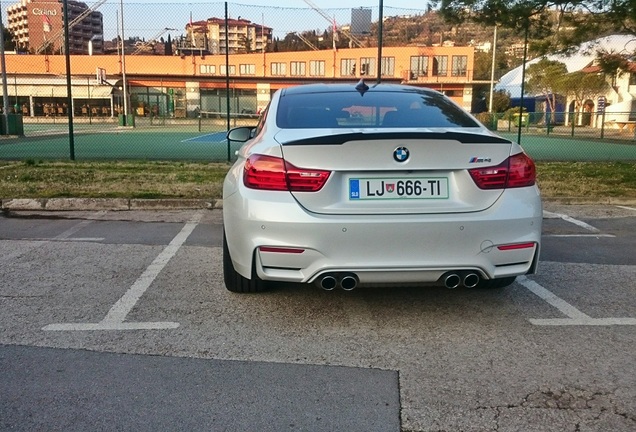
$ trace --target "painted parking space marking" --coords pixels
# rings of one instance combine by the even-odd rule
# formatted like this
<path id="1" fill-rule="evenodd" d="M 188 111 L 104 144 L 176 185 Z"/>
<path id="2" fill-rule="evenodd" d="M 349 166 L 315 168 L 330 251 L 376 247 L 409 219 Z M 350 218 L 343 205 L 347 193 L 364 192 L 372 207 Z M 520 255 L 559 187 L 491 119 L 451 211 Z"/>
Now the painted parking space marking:
<path id="1" fill-rule="evenodd" d="M 618 205 L 615 207 L 627 210 L 636 211 L 636 208 L 626 206 L 622 206 Z"/>
<path id="2" fill-rule="evenodd" d="M 520 284 L 543 300 L 563 313 L 568 318 L 536 319 L 528 319 L 533 325 L 544 326 L 599 326 L 622 325 L 636 325 L 636 318 L 593 318 L 580 311 L 542 286 L 524 276 L 517 279 Z"/>
<path id="3" fill-rule="evenodd" d="M 84 220 L 74 225 L 65 231 L 54 237 L 50 238 L 32 238 L 20 239 L 17 241 L 28 241 L 32 243 L 27 248 L 1 257 L 3 261 L 12 261 L 18 258 L 28 252 L 51 242 L 60 241 L 81 241 L 76 238 L 71 238 L 69 237 L 94 222 L 93 218 L 97 218 L 106 212 L 104 211 L 100 211 L 93 214 L 91 219 Z M 103 239 L 98 240 L 92 240 L 95 241 L 102 241 Z"/>
<path id="4" fill-rule="evenodd" d="M 98 323 L 69 323 L 51 324 L 44 327 L 43 331 L 73 331 L 118 330 L 138 330 L 173 329 L 178 327 L 180 323 L 172 322 L 124 322 L 126 317 L 162 270 L 174 256 L 197 226 L 203 216 L 203 212 L 198 212 L 186 223 L 182 229 L 154 260 L 128 290 L 113 306 L 102 321 Z"/>
<path id="5" fill-rule="evenodd" d="M 544 210 L 544 217 L 554 218 L 558 218 L 574 224 L 589 231 L 594 232 L 600 232 L 600 230 L 590 225 L 585 222 L 575 219 L 565 214 L 555 213 Z"/>
<path id="6" fill-rule="evenodd" d="M 71 238 L 31 238 L 27 239 L 27 237 L 19 240 L 26 241 L 31 241 L 54 242 L 98 242 L 106 240 L 102 237 L 75 237 Z"/>
<path id="7" fill-rule="evenodd" d="M 610 234 L 549 234 L 542 236 L 545 237 L 559 237 L 563 238 L 568 237 L 579 237 L 600 238 L 614 238 L 617 236 Z"/>

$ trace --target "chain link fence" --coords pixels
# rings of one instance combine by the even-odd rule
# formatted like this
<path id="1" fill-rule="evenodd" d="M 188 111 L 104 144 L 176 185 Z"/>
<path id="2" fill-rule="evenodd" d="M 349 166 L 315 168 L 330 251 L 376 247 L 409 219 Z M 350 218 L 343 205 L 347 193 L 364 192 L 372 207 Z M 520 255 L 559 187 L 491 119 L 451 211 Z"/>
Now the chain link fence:
<path id="1" fill-rule="evenodd" d="M 19 3 L 3 7 L 3 14 L 15 53 L 6 52 L 7 67 L 3 76 L 3 105 L 8 113 L 0 131 L 0 159 L 151 159 L 224 161 L 232 158 L 236 148 L 224 139 L 228 127 L 256 124 L 259 114 L 276 90 L 291 85 L 315 82 L 356 82 L 360 79 L 424 86 L 441 91 L 469 111 L 476 105 L 477 91 L 488 87 L 476 70 L 475 51 L 480 48 L 465 35 L 448 33 L 422 9 L 402 9 L 386 6 L 380 11 L 378 7 L 320 9 L 317 2 L 299 2 L 296 8 L 217 2 L 173 3 L 148 3 L 101 0 L 84 10 L 69 9 L 69 41 L 65 41 L 62 2 Z M 526 113 L 521 120 L 480 114 L 481 121 L 504 136 L 515 139 L 521 122 L 522 145 L 535 157 L 559 160 L 635 159 L 634 122 L 605 122 L 595 114 L 568 122 L 569 113 L 558 113 L 553 122 L 543 113 Z M 552 141 L 553 151 L 548 155 L 535 149 Z M 381 38 L 378 24 L 382 15 L 383 30 Z M 580 142 L 572 153 L 571 141 Z M 565 146 L 558 138 L 569 139 Z M 378 45 L 383 44 L 380 58 Z"/>

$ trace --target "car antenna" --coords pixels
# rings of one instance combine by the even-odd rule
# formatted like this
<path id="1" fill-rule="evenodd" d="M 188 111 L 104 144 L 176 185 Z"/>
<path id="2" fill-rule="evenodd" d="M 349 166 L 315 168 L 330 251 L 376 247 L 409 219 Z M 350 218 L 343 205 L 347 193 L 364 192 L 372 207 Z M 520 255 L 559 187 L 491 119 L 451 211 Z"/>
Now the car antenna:
<path id="1" fill-rule="evenodd" d="M 356 90 L 363 96 L 365 92 L 369 90 L 369 86 L 365 83 L 363 78 L 362 77 L 355 87 Z"/>

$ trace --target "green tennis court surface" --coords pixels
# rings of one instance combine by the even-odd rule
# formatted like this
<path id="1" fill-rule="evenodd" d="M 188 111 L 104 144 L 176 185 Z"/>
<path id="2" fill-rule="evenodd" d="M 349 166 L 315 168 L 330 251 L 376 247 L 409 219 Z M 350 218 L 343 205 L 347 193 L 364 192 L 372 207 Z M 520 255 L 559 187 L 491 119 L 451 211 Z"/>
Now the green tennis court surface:
<path id="1" fill-rule="evenodd" d="M 233 158 L 236 151 L 242 143 L 232 143 L 228 149 L 225 131 L 208 133 L 196 131 L 194 128 L 173 130 L 168 128 L 154 129 L 126 129 L 113 127 L 101 130 L 76 129 L 74 136 L 74 151 L 76 160 L 97 160 L 102 159 L 113 160 L 128 159 L 163 160 L 227 161 L 229 155 Z M 0 159 L 8 160 L 35 159 L 70 159 L 70 144 L 68 136 L 53 129 L 35 132 L 30 136 L 0 140 Z"/>
<path id="2" fill-rule="evenodd" d="M 228 148 L 224 130 L 199 131 L 197 126 L 120 128 L 112 125 L 79 125 L 75 129 L 74 151 L 76 160 L 122 160 L 129 159 L 152 160 L 191 160 L 217 162 L 233 159 L 235 153 L 240 147 L 242 143 L 231 143 Z M 521 143 L 527 153 L 537 161 L 636 161 L 636 142 L 575 138 L 554 135 L 546 136 L 523 134 Z M 70 147 L 67 125 L 62 124 L 42 125 L 25 127 L 25 137 L 0 139 L 0 159 L 9 160 L 70 160 Z M 504 133 L 499 134 L 511 140 L 516 140 L 516 133 Z"/>
<path id="3" fill-rule="evenodd" d="M 596 140 L 590 140 L 583 138 L 575 138 L 551 135 L 552 136 L 522 135 L 521 144 L 525 151 L 534 159 L 540 161 L 636 161 L 636 142 L 632 141 Z M 517 133 L 498 133 L 503 137 L 515 141 L 517 140 Z"/>

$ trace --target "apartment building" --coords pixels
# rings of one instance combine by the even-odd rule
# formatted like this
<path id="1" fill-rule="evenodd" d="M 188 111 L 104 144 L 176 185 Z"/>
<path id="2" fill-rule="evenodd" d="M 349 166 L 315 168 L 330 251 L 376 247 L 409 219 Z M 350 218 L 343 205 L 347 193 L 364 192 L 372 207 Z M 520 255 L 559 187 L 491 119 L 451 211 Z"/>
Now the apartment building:
<path id="1" fill-rule="evenodd" d="M 228 53 L 233 54 L 259 52 L 265 51 L 267 46 L 272 40 L 272 28 L 257 24 L 245 19 L 228 19 L 226 35 L 225 19 L 213 17 L 206 20 L 191 22 L 186 25 L 186 36 L 177 43 L 177 54 L 186 55 L 193 53 L 200 54 L 225 54 L 227 40 Z"/>
<path id="2" fill-rule="evenodd" d="M 62 0 L 53 1 L 27 0 L 22 0 L 7 7 L 7 29 L 15 36 L 16 50 L 36 54 L 58 54 L 64 51 L 64 13 Z M 76 54 L 103 53 L 103 17 L 101 13 L 93 10 L 83 2 L 68 0 L 69 42 L 69 53 Z"/>

